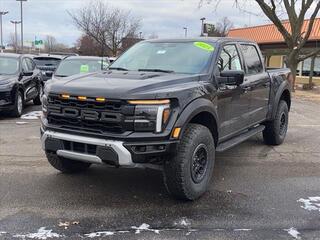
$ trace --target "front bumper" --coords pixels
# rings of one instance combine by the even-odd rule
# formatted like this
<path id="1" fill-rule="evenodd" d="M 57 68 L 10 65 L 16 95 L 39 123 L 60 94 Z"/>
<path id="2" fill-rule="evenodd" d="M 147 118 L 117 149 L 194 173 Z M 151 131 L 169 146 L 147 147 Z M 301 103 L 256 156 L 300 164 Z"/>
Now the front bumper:
<path id="1" fill-rule="evenodd" d="M 44 131 L 41 127 L 41 141 L 43 150 L 56 153 L 58 156 L 73 160 L 87 162 L 97 164 L 104 164 L 113 165 L 119 167 L 140 167 L 141 164 L 157 163 L 158 164 L 162 157 L 170 155 L 175 149 L 177 142 L 171 141 L 163 142 L 165 141 L 157 142 L 132 142 L 128 143 L 121 141 L 113 140 L 109 140 L 98 138 L 76 135 L 48 130 Z"/>
<path id="2" fill-rule="evenodd" d="M 5 111 L 12 110 L 14 108 L 15 100 L 15 96 L 14 91 L 0 91 L 0 111 Z"/>

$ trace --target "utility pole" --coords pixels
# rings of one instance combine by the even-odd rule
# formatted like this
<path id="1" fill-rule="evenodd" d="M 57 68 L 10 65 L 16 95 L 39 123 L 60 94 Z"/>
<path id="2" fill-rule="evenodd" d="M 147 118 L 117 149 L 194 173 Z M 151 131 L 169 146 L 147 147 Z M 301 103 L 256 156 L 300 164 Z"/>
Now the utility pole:
<path id="1" fill-rule="evenodd" d="M 204 17 L 200 19 L 201 21 L 201 35 L 199 36 L 203 37 L 204 35 L 204 21 L 207 19 Z"/>
<path id="2" fill-rule="evenodd" d="M 24 48 L 23 45 L 23 2 L 25 2 L 28 0 L 15 0 L 19 2 L 20 2 L 20 9 L 21 17 L 20 15 L 21 19 L 20 17 L 21 27 L 21 52 L 23 53 Z"/>
<path id="3" fill-rule="evenodd" d="M 18 46 L 17 31 L 17 24 L 20 24 L 22 22 L 20 21 L 11 21 L 12 24 L 14 24 L 15 34 L 15 44 L 16 52 L 17 54 Z"/>
<path id="4" fill-rule="evenodd" d="M 0 14 L 0 24 L 1 38 L 1 52 L 3 52 L 3 47 L 4 49 L 3 42 L 3 29 L 2 20 L 2 16 L 6 15 L 7 13 L 8 15 L 8 11 L 1 11 Z"/>
<path id="5" fill-rule="evenodd" d="M 185 38 L 187 38 L 188 28 L 187 27 L 183 27 L 183 28 L 185 31 Z"/>

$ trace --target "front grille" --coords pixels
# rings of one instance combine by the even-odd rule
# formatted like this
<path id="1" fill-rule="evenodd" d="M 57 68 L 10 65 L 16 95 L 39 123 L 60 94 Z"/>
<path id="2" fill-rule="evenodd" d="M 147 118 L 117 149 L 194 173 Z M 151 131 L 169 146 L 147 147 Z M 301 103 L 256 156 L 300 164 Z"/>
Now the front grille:
<path id="1" fill-rule="evenodd" d="M 63 142 L 64 150 L 74 151 L 75 152 L 87 154 L 96 155 L 97 147 L 96 145 L 82 143 L 66 141 L 64 140 Z"/>
<path id="2" fill-rule="evenodd" d="M 129 105 L 124 101 L 116 100 L 108 100 L 102 103 L 97 101 L 93 98 L 89 98 L 85 101 L 81 101 L 76 98 L 71 96 L 69 99 L 63 99 L 58 95 L 50 95 L 48 98 L 48 107 L 47 105 L 48 113 L 47 118 L 49 124 L 55 125 L 61 128 L 75 130 L 79 130 L 92 133 L 103 134 L 108 132 L 113 133 L 122 133 L 133 130 L 133 120 L 131 120 L 134 112 L 133 106 Z"/>

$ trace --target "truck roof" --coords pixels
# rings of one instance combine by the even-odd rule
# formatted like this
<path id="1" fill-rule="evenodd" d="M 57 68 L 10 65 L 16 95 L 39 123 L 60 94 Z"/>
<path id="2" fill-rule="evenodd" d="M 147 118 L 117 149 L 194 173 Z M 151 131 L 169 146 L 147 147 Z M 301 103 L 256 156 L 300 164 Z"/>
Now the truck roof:
<path id="1" fill-rule="evenodd" d="M 147 42 L 187 42 L 193 42 L 202 41 L 215 43 L 232 42 L 242 42 L 255 43 L 255 42 L 250 40 L 238 38 L 224 37 L 199 37 L 197 38 L 185 38 L 167 39 L 160 39 L 144 40 Z"/>

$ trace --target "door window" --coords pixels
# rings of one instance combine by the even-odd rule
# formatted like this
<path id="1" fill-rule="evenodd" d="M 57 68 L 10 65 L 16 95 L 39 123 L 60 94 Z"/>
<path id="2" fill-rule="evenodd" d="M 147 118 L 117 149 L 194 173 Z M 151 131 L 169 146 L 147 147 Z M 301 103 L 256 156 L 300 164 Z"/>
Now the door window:
<path id="1" fill-rule="evenodd" d="M 35 65 L 33 61 L 29 58 L 26 58 L 26 60 L 28 68 L 29 71 L 33 71 L 35 69 Z"/>
<path id="2" fill-rule="evenodd" d="M 242 44 L 241 47 L 243 54 L 248 70 L 247 74 L 250 75 L 259 73 L 263 72 L 263 66 L 257 50 L 255 46 L 254 45 Z"/>
<path id="3" fill-rule="evenodd" d="M 220 72 L 226 70 L 242 70 L 242 67 L 239 55 L 237 49 L 235 45 L 227 45 L 222 48 L 222 50 L 220 56 L 218 60 L 218 65 Z"/>

